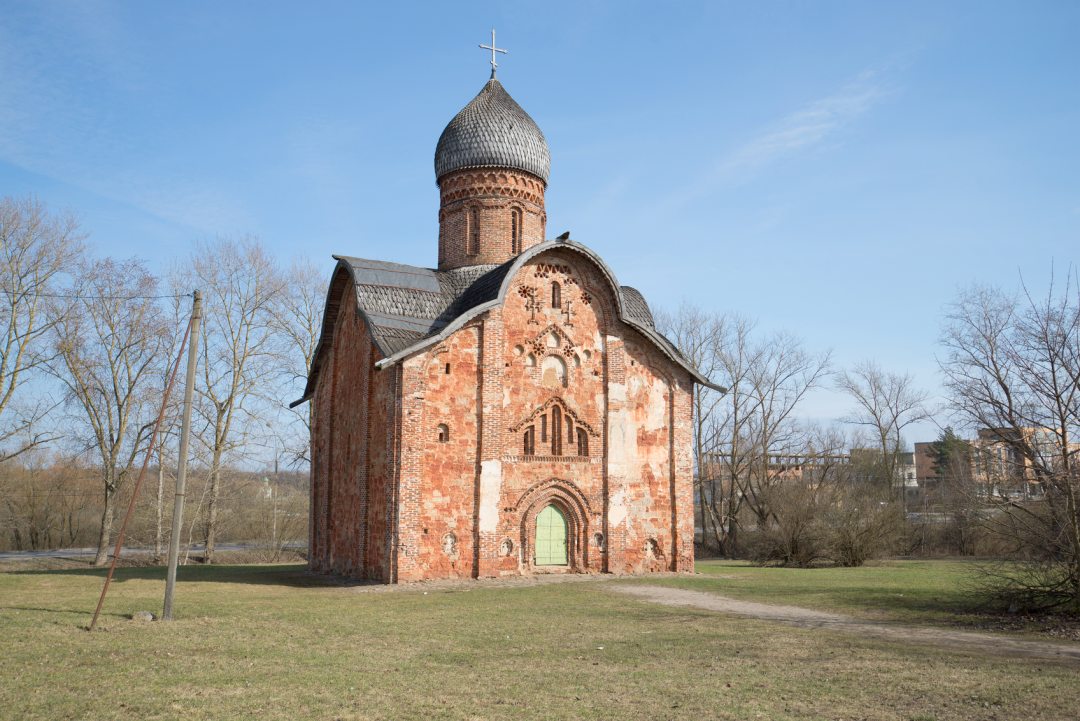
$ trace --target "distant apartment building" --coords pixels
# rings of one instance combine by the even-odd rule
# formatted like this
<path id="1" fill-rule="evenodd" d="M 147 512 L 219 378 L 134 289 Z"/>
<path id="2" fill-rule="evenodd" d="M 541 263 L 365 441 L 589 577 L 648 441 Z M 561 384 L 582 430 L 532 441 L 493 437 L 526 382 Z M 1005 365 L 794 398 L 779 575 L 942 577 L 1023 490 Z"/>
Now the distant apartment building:
<path id="1" fill-rule="evenodd" d="M 871 481 L 871 477 L 880 467 L 882 452 L 878 449 L 854 448 L 846 452 L 810 453 L 773 453 L 761 458 L 747 459 L 732 465 L 730 454 L 707 454 L 700 472 L 700 478 L 719 482 L 729 480 L 733 465 L 738 466 L 750 475 L 764 476 L 777 481 L 798 481 L 811 484 L 819 482 L 827 472 L 832 471 L 841 466 L 849 468 L 848 478 Z M 918 487 L 914 452 L 902 452 L 897 455 L 895 473 L 895 484 L 917 491 Z"/>
<path id="2" fill-rule="evenodd" d="M 1021 449 L 1025 447 L 1032 448 L 1039 455 L 1046 451 L 1046 457 L 1042 462 L 1044 467 L 1049 468 L 1053 466 L 1052 451 L 1054 441 L 1051 432 L 1044 429 L 1026 428 L 1019 431 L 1009 428 L 983 428 L 978 431 L 975 438 L 965 441 L 967 464 L 962 469 L 966 476 L 957 480 L 970 485 L 974 493 L 979 497 L 1039 500 L 1044 492 L 1033 462 Z M 934 442 L 914 443 L 914 463 L 917 482 L 924 495 L 933 495 L 944 480 L 943 469 L 938 469 Z"/>

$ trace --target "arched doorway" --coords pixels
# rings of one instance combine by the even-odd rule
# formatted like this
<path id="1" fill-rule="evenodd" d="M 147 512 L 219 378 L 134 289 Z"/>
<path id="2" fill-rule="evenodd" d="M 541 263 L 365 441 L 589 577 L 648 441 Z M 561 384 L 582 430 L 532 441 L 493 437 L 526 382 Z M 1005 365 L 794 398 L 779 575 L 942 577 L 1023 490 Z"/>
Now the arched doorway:
<path id="1" fill-rule="evenodd" d="M 540 566 L 568 566 L 568 556 L 567 549 L 568 531 L 566 518 L 555 505 L 547 505 L 536 517 L 535 548 L 535 565 Z"/>

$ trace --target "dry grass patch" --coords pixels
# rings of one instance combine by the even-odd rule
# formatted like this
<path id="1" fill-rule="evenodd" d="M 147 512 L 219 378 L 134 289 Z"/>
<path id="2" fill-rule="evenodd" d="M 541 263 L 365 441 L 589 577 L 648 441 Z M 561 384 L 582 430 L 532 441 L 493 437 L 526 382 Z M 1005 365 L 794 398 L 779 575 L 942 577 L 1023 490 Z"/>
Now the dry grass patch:
<path id="1" fill-rule="evenodd" d="M 0 716 L 23 719 L 417 718 L 474 719 L 935 719 L 1072 719 L 1079 699 L 1075 666 L 949 653 L 633 601 L 605 591 L 605 584 L 587 582 L 514 587 L 468 586 L 435 590 L 409 589 L 394 593 L 357 593 L 349 587 L 316 585 L 296 566 L 183 567 L 175 623 L 139 624 L 126 619 L 135 610 L 160 608 L 162 569 L 121 569 L 107 604 L 102 633 L 83 632 L 100 588 L 101 573 L 87 570 L 0 574 L 0 669 Z"/>

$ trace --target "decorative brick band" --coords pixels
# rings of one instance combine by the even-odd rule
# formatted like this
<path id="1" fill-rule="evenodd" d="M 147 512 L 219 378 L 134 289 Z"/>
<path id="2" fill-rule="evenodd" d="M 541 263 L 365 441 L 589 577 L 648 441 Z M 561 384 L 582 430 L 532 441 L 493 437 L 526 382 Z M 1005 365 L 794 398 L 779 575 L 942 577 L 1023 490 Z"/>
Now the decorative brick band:
<path id="1" fill-rule="evenodd" d="M 462 171 L 448 175 L 440 180 L 440 193 L 441 205 L 445 207 L 454 201 L 485 196 L 494 196 L 521 200 L 543 207 L 546 186 L 539 178 L 523 172 L 512 170 L 475 169 Z"/>
<path id="2" fill-rule="evenodd" d="M 503 462 L 538 462 L 557 463 L 561 462 L 578 463 L 584 463 L 596 465 L 602 464 L 603 459 L 598 457 L 567 455 L 562 456 L 540 455 L 524 456 L 526 455 L 507 455 L 502 457 Z"/>

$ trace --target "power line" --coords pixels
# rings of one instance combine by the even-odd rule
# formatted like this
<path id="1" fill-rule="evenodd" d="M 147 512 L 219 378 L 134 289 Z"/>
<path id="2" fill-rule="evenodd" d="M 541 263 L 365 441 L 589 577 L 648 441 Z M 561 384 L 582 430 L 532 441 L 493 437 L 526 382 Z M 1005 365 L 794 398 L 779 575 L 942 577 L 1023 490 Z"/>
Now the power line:
<path id="1" fill-rule="evenodd" d="M 138 295 L 96 295 L 76 294 L 54 293 L 29 293 L 25 294 L 18 294 L 28 297 L 59 299 L 82 300 L 110 300 L 115 301 L 138 300 L 178 299 L 191 297 L 192 293 L 170 294 Z"/>

